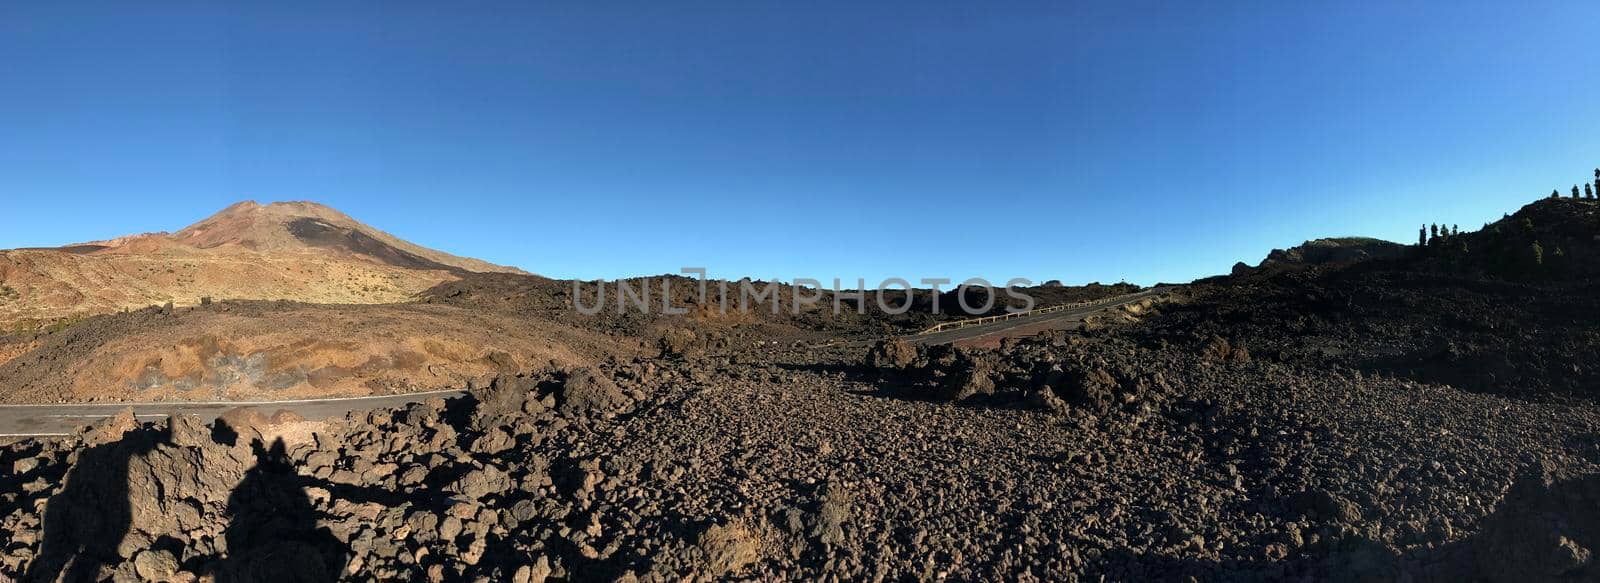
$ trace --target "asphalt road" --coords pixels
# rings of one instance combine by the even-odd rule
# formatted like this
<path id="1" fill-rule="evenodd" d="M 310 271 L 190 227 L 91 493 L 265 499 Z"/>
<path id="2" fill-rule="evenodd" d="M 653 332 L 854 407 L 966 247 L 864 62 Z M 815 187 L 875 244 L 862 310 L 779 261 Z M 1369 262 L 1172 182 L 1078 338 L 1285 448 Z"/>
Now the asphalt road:
<path id="1" fill-rule="evenodd" d="M 284 408 L 311 420 L 342 416 L 349 412 L 397 406 L 437 397 L 448 398 L 464 394 L 465 390 L 446 390 L 396 395 L 306 400 L 265 401 L 117 403 L 101 404 L 68 404 L 0 405 L 0 438 L 40 437 L 70 435 L 83 426 L 114 415 L 131 406 L 140 420 L 155 420 L 174 414 L 193 414 L 208 422 L 230 409 L 241 407 L 255 407 L 268 414 Z M 1033 330 L 1067 326 L 1095 313 L 1133 303 L 1166 290 L 1157 288 L 1128 295 L 1116 302 L 1070 310 L 1022 317 L 989 324 L 906 338 L 914 343 L 937 344 L 979 342 L 992 336 L 1001 336 L 1020 329 Z M 849 342 L 844 345 L 870 344 L 873 340 Z"/>
<path id="2" fill-rule="evenodd" d="M 155 420 L 174 414 L 193 414 L 208 422 L 230 409 L 241 407 L 258 408 L 268 415 L 281 409 L 287 409 L 312 420 L 340 417 L 351 411 L 398 406 L 435 397 L 447 398 L 465 394 L 464 390 L 447 390 L 383 396 L 305 400 L 267 401 L 198 402 L 13 405 L 0 405 L 0 438 L 31 437 L 70 435 L 80 427 L 117 414 L 127 407 L 132 407 L 136 416 L 142 420 Z"/>
<path id="3" fill-rule="evenodd" d="M 1021 317 L 987 324 L 923 335 L 906 337 L 909 342 L 920 344 L 945 344 L 976 341 L 991 336 L 1001 336 L 1018 329 L 1039 329 L 1063 326 L 1082 321 L 1085 317 L 1101 312 L 1137 302 L 1152 296 L 1169 290 L 1169 288 L 1153 288 L 1124 296 L 1118 301 L 1075 309 Z"/>
<path id="4" fill-rule="evenodd" d="M 914 344 L 942 344 L 979 342 L 986 338 L 1002 336 L 1014 333 L 1020 329 L 1026 329 L 1030 334 L 1038 330 L 1065 327 L 1078 322 L 1091 315 L 1137 302 L 1152 296 L 1174 289 L 1170 286 L 1150 289 L 1123 296 L 1115 302 L 1043 314 L 1029 315 L 982 325 L 967 327 L 930 334 L 904 336 L 900 338 Z M 815 346 L 870 346 L 883 338 L 827 343 Z"/>

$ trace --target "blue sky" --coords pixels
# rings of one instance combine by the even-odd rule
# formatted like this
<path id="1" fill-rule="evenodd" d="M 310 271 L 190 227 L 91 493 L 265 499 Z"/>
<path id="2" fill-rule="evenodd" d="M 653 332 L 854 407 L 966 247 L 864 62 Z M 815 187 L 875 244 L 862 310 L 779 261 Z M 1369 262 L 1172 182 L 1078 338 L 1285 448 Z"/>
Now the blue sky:
<path id="1" fill-rule="evenodd" d="M 725 277 L 982 277 L 1151 282 L 1204 277 L 1308 238 L 1364 234 L 1409 242 L 1423 221 L 1477 226 L 1558 187 L 1564 192 L 1600 164 L 1600 2 L 877 3 L 345 3 L 0 3 L 0 248 L 58 244 L 181 227 L 238 200 L 317 200 L 414 242 L 558 277 L 616 277 L 704 266 Z"/>

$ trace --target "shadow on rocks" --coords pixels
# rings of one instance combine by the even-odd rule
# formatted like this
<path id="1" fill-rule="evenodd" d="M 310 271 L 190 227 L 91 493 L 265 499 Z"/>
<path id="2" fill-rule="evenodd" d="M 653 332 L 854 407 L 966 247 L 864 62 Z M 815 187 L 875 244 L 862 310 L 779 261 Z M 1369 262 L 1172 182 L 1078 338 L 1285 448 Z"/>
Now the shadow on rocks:
<path id="1" fill-rule="evenodd" d="M 136 430 L 126 433 L 121 439 L 91 446 L 81 451 L 67 476 L 63 489 L 48 501 L 43 517 L 43 536 L 39 555 L 23 577 L 23 581 L 98 581 L 110 575 L 102 572 L 122 562 L 125 555 L 139 549 L 118 549 L 132 526 L 132 509 L 129 497 L 128 479 L 130 460 L 153 449 L 159 437 L 157 431 Z"/>
<path id="2" fill-rule="evenodd" d="M 319 582 L 337 580 L 344 570 L 349 557 L 349 549 L 326 528 L 317 526 L 319 514 L 302 488 L 303 482 L 286 453 L 283 441 L 279 438 L 267 449 L 258 440 L 251 443 L 258 461 L 233 491 L 227 505 L 229 523 L 224 532 L 228 550 L 227 557 L 217 569 L 215 580 L 219 582 L 242 581 Z"/>

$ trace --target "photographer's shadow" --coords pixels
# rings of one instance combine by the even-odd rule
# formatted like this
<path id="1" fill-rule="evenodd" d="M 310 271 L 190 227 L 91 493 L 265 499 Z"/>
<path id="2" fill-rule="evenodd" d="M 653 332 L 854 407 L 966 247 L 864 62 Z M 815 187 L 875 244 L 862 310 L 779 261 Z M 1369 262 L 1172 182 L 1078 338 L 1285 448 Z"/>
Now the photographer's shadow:
<path id="1" fill-rule="evenodd" d="M 320 514 L 302 488 L 309 481 L 298 474 L 286 453 L 283 441 L 279 438 L 267 449 L 258 440 L 252 443 L 258 462 L 245 476 L 231 494 L 227 506 L 229 522 L 224 532 L 228 551 L 213 575 L 218 582 L 329 582 L 338 580 L 345 569 L 349 556 L 349 548 L 326 528 L 317 525 Z"/>

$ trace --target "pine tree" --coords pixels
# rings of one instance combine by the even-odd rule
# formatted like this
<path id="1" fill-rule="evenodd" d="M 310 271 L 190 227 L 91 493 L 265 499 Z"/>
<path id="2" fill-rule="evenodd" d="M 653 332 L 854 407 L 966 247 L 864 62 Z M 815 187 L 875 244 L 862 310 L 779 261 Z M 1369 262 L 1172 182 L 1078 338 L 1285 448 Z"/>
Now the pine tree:
<path id="1" fill-rule="evenodd" d="M 1551 199 L 1558 199 L 1559 197 L 1559 191 L 1557 190 L 1553 190 L 1551 195 L 1550 196 Z"/>
<path id="2" fill-rule="evenodd" d="M 1571 195 L 1573 199 L 1579 198 L 1579 189 L 1577 185 L 1574 185 L 1571 190 Z"/>
<path id="3" fill-rule="evenodd" d="M 1531 246 L 1531 251 L 1534 265 L 1539 266 L 1543 266 L 1543 249 L 1538 241 L 1534 241 Z"/>
<path id="4" fill-rule="evenodd" d="M 1459 235 L 1459 225 L 1453 224 L 1451 228 L 1451 236 L 1454 237 Z"/>
<path id="5" fill-rule="evenodd" d="M 1592 186 L 1588 184 L 1584 184 L 1584 189 L 1585 199 L 1594 199 L 1595 194 Z"/>
<path id="6" fill-rule="evenodd" d="M 1429 239 L 1430 245 L 1439 238 L 1439 229 L 1437 224 L 1430 224 L 1430 235 Z"/>
<path id="7" fill-rule="evenodd" d="M 1426 224 L 1419 229 L 1419 246 L 1427 246 L 1427 229 Z"/>

